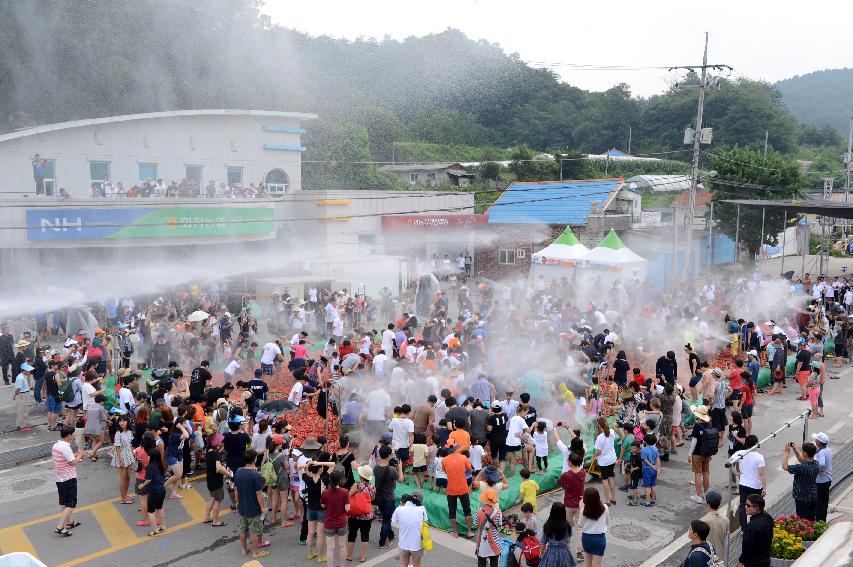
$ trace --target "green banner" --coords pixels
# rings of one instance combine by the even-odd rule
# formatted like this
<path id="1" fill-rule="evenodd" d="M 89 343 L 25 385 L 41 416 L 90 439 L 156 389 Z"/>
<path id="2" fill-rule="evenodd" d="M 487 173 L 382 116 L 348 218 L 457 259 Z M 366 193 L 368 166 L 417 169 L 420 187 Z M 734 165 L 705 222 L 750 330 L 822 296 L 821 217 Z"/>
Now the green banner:
<path id="1" fill-rule="evenodd" d="M 238 235 L 276 233 L 275 208 L 235 207 L 176 207 L 150 210 L 127 225 L 107 237 L 112 238 L 170 238 L 193 237 L 214 237 Z"/>

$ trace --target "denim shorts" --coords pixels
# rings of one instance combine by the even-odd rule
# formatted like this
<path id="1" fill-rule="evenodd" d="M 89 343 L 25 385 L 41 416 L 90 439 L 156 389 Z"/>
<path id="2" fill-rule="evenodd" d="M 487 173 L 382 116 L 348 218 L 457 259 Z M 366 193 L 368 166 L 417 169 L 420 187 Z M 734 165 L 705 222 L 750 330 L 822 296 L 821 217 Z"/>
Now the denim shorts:
<path id="1" fill-rule="evenodd" d="M 601 533 L 597 534 L 582 533 L 581 541 L 583 550 L 590 555 L 604 556 L 606 545 L 606 539 L 605 534 Z"/>
<path id="2" fill-rule="evenodd" d="M 308 508 L 306 512 L 307 517 L 307 521 L 315 521 L 320 522 L 324 521 L 325 514 L 325 510 L 315 510 Z"/>
<path id="3" fill-rule="evenodd" d="M 656 487 L 657 481 L 657 473 L 655 470 L 648 468 L 644 468 L 643 471 L 642 487 L 647 488 Z"/>
<path id="4" fill-rule="evenodd" d="M 62 410 L 62 403 L 55 396 L 48 394 L 46 398 L 46 405 L 48 413 L 60 414 Z"/>

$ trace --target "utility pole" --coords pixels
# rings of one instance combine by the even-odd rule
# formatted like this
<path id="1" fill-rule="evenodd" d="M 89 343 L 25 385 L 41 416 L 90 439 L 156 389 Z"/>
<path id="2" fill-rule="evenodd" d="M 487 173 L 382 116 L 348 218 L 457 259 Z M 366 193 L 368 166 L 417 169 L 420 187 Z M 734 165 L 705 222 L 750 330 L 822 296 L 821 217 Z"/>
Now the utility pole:
<path id="1" fill-rule="evenodd" d="M 706 32 L 702 66 L 690 66 L 674 67 L 670 69 L 701 70 L 697 111 L 695 122 L 695 129 L 693 133 L 693 152 L 691 182 L 689 193 L 689 201 L 687 223 L 686 248 L 684 272 L 685 278 L 689 277 L 693 243 L 693 222 L 695 214 L 695 203 L 699 174 L 700 146 L 702 142 L 710 143 L 710 139 L 703 140 L 702 124 L 704 108 L 704 103 L 708 69 L 713 68 L 718 70 L 725 68 L 732 70 L 730 66 L 723 64 L 708 65 L 708 32 Z"/>
<path id="2" fill-rule="evenodd" d="M 849 197 L 851 177 L 851 173 L 853 173 L 853 115 L 851 115 L 848 138 L 848 144 L 847 153 L 844 160 L 846 172 L 845 189 L 845 203 L 849 203 Z"/>
<path id="3" fill-rule="evenodd" d="M 769 133 L 769 129 L 765 131 L 764 151 L 763 160 L 766 162 L 768 147 Z"/>
<path id="4" fill-rule="evenodd" d="M 630 156 L 631 152 L 632 134 L 632 125 L 629 124 L 628 141 L 627 148 L 627 152 Z"/>

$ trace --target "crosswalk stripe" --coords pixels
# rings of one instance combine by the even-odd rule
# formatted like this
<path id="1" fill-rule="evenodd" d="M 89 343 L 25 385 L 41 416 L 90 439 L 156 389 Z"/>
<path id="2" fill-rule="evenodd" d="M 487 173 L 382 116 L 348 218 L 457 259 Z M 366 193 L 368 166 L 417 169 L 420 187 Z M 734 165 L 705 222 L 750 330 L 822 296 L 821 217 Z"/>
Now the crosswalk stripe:
<path id="1" fill-rule="evenodd" d="M 183 497 L 180 501 L 186 510 L 189 516 L 194 520 L 204 519 L 206 511 L 206 501 L 195 488 L 189 488 L 191 489 L 182 492 Z"/>
<path id="2" fill-rule="evenodd" d="M 34 556 L 38 556 L 30 540 L 26 535 L 22 526 L 14 526 L 8 528 L 0 529 L 0 548 L 3 554 L 15 552 L 27 552 Z"/>
<path id="3" fill-rule="evenodd" d="M 121 546 L 138 538 L 134 531 L 127 523 L 123 517 L 111 502 L 103 502 L 91 508 L 91 511 L 102 530 L 111 547 Z"/>

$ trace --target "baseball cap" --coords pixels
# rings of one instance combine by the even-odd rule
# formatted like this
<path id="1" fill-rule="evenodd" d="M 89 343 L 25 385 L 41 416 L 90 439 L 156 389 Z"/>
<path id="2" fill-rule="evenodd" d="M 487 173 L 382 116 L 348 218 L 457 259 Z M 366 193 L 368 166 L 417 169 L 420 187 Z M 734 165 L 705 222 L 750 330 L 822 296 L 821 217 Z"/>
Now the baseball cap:
<path id="1" fill-rule="evenodd" d="M 380 440 L 381 442 L 386 443 L 390 443 L 392 440 L 392 435 L 390 432 L 386 432 L 381 435 Z"/>
<path id="2" fill-rule="evenodd" d="M 824 444 L 828 444 L 830 440 L 829 436 L 826 433 L 822 432 L 818 432 L 811 435 L 812 438 Z"/>
<path id="3" fill-rule="evenodd" d="M 746 354 L 753 356 L 758 357 L 758 353 L 755 349 L 748 351 L 748 353 Z"/>
<path id="4" fill-rule="evenodd" d="M 35 368 L 29 364 L 25 362 L 19 367 L 24 371 L 31 371 Z"/>
<path id="5" fill-rule="evenodd" d="M 245 417 L 241 415 L 234 415 L 229 421 L 233 423 L 241 423 L 245 422 Z"/>
<path id="6" fill-rule="evenodd" d="M 712 489 L 706 492 L 705 497 L 706 502 L 710 505 L 715 508 L 721 504 L 722 498 L 721 494 L 717 491 Z"/>

